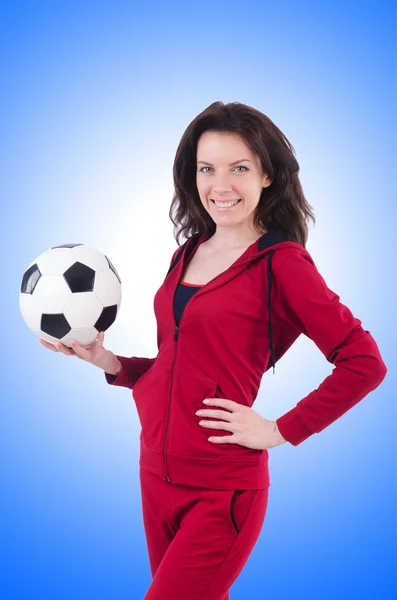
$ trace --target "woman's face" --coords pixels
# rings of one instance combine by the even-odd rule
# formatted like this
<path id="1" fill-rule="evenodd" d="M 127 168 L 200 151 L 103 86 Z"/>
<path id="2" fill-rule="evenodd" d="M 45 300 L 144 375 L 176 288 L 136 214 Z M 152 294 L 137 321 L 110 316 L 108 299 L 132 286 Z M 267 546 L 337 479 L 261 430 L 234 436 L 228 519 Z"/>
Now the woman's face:
<path id="1" fill-rule="evenodd" d="M 259 158 L 248 148 L 240 136 L 235 133 L 207 131 L 200 136 L 197 148 L 197 159 L 196 182 L 199 195 L 202 203 L 216 224 L 228 226 L 241 225 L 244 221 L 252 228 L 254 212 L 259 201 L 263 188 L 269 186 L 271 182 L 267 175 L 263 175 Z M 220 210 L 215 206 L 214 200 L 223 202 L 240 199 L 237 205 L 226 210 Z"/>

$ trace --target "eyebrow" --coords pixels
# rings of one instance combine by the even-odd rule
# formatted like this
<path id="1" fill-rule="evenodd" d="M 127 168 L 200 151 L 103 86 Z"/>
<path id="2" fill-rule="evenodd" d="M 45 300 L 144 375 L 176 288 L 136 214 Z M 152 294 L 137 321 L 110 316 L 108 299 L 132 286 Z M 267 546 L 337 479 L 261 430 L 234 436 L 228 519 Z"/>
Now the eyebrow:
<path id="1" fill-rule="evenodd" d="M 241 159 L 229 164 L 229 166 L 232 166 L 238 163 L 245 162 L 252 162 L 248 159 Z M 202 161 L 198 161 L 197 164 L 201 164 L 199 163 L 205 164 L 209 166 L 214 166 L 214 165 L 208 162 Z"/>

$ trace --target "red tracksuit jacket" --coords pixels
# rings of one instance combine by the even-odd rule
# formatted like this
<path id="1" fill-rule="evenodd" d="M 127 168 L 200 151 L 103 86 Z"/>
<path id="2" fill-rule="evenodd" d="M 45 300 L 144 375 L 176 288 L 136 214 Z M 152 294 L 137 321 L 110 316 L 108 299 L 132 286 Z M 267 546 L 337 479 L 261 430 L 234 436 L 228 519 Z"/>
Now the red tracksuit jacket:
<path id="1" fill-rule="evenodd" d="M 201 402 L 207 397 L 222 397 L 252 408 L 264 373 L 280 359 L 302 333 L 311 338 L 334 368 L 318 387 L 297 403 L 295 407 L 276 420 L 283 437 L 295 446 L 327 427 L 378 386 L 385 377 L 387 369 L 372 335 L 340 300 L 339 296 L 328 288 L 307 250 L 297 243 L 288 241 L 278 229 L 271 229 L 255 242 L 226 270 L 201 287 L 189 288 L 180 284 L 183 267 L 209 235 L 194 235 L 174 253 L 169 272 L 154 298 L 154 309 L 157 322 L 158 355 L 152 358 L 118 356 L 123 368 L 117 377 L 104 373 L 108 384 L 131 388 L 142 428 L 140 436 L 140 465 L 166 481 L 215 489 L 261 489 L 270 485 L 268 466 L 268 450 L 253 450 L 238 444 L 216 444 L 208 441 L 209 435 L 231 435 L 227 430 L 203 428 L 195 411 L 207 407 Z M 187 301 L 183 299 L 182 288 L 195 292 Z"/>

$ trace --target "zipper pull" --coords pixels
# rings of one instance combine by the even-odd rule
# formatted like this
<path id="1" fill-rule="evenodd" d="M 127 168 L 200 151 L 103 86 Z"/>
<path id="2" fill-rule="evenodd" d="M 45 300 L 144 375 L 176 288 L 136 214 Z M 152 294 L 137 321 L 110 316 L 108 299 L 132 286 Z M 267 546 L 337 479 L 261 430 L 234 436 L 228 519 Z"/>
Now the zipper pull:
<path id="1" fill-rule="evenodd" d="M 179 332 L 178 326 L 176 326 L 174 332 L 174 341 L 177 341 L 178 337 L 178 330 Z"/>

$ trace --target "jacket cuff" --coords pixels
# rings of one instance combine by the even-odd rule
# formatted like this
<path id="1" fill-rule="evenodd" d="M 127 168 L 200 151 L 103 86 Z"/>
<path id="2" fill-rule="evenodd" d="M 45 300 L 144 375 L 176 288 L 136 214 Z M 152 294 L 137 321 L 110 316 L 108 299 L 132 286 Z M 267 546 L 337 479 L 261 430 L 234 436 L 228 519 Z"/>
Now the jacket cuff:
<path id="1" fill-rule="evenodd" d="M 294 446 L 297 446 L 308 438 L 314 433 L 306 426 L 302 420 L 298 409 L 295 407 L 277 419 L 276 420 L 277 425 L 280 432 L 283 437 Z"/>
<path id="2" fill-rule="evenodd" d="M 104 372 L 105 378 L 108 384 L 116 386 L 125 387 L 131 388 L 131 359 L 129 358 L 118 355 L 116 355 L 120 362 L 122 367 L 121 371 L 116 375 L 111 374 Z M 138 379 L 138 372 L 137 377 Z"/>

